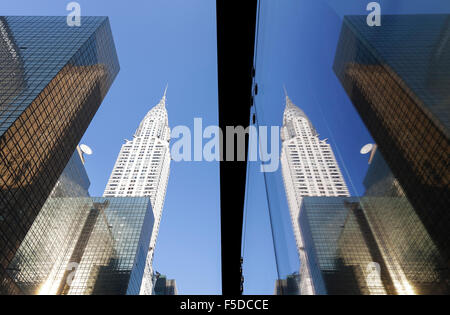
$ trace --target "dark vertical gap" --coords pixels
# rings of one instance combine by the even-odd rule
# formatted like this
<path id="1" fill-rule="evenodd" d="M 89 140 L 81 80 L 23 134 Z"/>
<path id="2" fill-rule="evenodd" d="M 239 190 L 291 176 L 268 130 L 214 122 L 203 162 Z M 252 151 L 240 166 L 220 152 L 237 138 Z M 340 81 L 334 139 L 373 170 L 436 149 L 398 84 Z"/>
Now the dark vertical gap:
<path id="1" fill-rule="evenodd" d="M 224 0 L 216 0 L 217 30 L 218 80 L 219 126 L 223 132 L 223 137 L 221 143 L 221 155 L 225 160 L 226 156 L 225 144 L 227 139 L 226 126 L 248 126 L 250 116 L 252 81 L 252 72 L 254 52 L 257 0 L 236 1 Z M 240 295 L 241 274 L 240 268 L 243 216 L 247 161 L 220 161 L 221 244 L 222 274 L 222 295 Z M 236 140 L 234 145 L 236 157 Z"/>

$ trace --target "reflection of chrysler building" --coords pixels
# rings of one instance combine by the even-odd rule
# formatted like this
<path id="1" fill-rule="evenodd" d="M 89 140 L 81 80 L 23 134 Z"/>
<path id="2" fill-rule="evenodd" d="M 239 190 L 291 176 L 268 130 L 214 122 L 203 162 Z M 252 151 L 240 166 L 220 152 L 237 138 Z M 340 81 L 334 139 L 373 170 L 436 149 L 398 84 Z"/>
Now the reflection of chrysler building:
<path id="1" fill-rule="evenodd" d="M 302 110 L 293 104 L 286 93 L 286 105 L 281 132 L 282 145 L 281 160 L 282 172 L 292 223 L 300 260 L 300 294 L 314 294 L 309 272 L 306 261 L 307 257 L 303 250 L 303 242 L 298 221 L 302 198 L 308 196 L 349 196 L 349 192 L 330 145 L 325 140 L 320 140 L 319 136 L 308 118 Z"/>
<path id="2" fill-rule="evenodd" d="M 152 265 L 154 251 L 158 234 L 170 169 L 170 151 L 169 147 L 170 135 L 170 129 L 168 123 L 168 115 L 165 107 L 167 86 L 163 96 L 157 105 L 150 110 L 141 122 L 134 135 L 133 140 L 128 140 L 123 144 L 111 175 L 104 192 L 104 197 L 139 197 L 146 196 L 150 197 L 155 218 L 145 270 L 141 288 L 141 294 L 151 294 Z"/>

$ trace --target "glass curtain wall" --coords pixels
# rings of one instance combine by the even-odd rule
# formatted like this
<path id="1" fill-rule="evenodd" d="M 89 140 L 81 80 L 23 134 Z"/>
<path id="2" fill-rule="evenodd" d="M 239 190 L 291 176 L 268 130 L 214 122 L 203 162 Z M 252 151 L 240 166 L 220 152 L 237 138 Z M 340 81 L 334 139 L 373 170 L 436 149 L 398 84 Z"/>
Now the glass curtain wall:
<path id="1" fill-rule="evenodd" d="M 252 123 L 259 131 L 258 148 L 262 156 L 262 162 L 249 162 L 246 197 L 243 260 L 260 260 L 261 270 L 245 270 L 245 294 L 260 293 L 263 285 L 267 294 L 448 294 L 449 227 L 449 120 L 450 12 L 450 3 L 443 1 L 378 1 L 374 4 L 369 1 L 335 1 L 261 0 L 258 4 L 258 16 L 255 46 Z M 270 231 L 255 230 L 249 218 L 269 221 Z M 264 125 L 268 134 L 275 134 L 268 143 L 262 140 Z"/>

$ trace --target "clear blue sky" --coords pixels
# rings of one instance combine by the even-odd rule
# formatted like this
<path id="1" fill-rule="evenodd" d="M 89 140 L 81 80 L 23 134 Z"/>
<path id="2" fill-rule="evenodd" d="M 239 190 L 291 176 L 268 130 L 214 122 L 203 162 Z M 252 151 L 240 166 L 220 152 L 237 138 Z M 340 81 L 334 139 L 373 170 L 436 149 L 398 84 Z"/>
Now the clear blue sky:
<path id="1" fill-rule="evenodd" d="M 121 67 L 119 74 L 82 141 L 93 148 L 95 154 L 87 158 L 86 167 L 92 183 L 90 191 L 92 196 L 101 196 L 124 138 L 131 138 L 141 119 L 161 98 L 165 84 L 169 83 L 167 106 L 170 126 L 185 125 L 192 127 L 194 117 L 202 117 L 204 126 L 218 123 L 215 0 L 79 0 L 83 15 L 109 16 Z M 365 7 L 370 0 L 266 0 L 262 8 L 263 27 L 260 34 L 257 80 L 261 91 L 256 101 L 260 107 L 259 120 L 261 125 L 281 125 L 283 106 L 282 84 L 286 85 L 291 99 L 306 112 L 322 137 L 330 139 L 353 195 L 364 191 L 361 184 L 367 168 L 367 157 L 359 155 L 359 148 L 371 140 L 331 69 L 343 15 L 349 14 L 367 14 Z M 193 162 L 173 162 L 155 258 L 155 269 L 176 281 L 181 294 L 217 294 L 221 293 L 220 248 L 219 163 Z M 264 181 L 257 162 L 250 166 L 250 189 L 248 193 L 247 223 L 244 259 L 245 294 L 273 294 L 276 271 Z M 298 269 L 294 246 L 280 172 L 268 175 L 269 193 L 273 198 L 274 229 L 277 234 L 278 267 L 282 276 Z M 65 8 L 68 0 L 16 0 L 0 2 L 0 15 L 67 15 Z M 450 12 L 450 0 L 380 0 L 382 13 L 427 13 Z"/>

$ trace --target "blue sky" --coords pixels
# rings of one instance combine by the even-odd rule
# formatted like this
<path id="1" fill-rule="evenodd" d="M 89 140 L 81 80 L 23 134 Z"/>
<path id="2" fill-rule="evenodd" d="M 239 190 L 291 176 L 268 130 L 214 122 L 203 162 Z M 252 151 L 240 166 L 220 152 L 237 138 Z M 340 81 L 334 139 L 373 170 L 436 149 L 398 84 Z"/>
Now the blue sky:
<path id="1" fill-rule="evenodd" d="M 82 15 L 109 15 L 121 68 L 120 72 L 82 141 L 93 148 L 94 154 L 87 158 L 86 166 L 91 182 L 90 194 L 97 197 L 102 194 L 120 148 L 125 138 L 131 138 L 140 121 L 149 109 L 158 103 L 168 82 L 167 105 L 170 126 L 186 125 L 192 128 L 194 117 L 202 117 L 204 126 L 218 124 L 215 4 L 214 0 L 134 0 L 130 1 L 80 0 Z M 256 99 L 259 123 L 263 125 L 281 125 L 284 103 L 282 87 L 284 83 L 291 98 L 309 116 L 322 138 L 329 138 L 353 195 L 363 193 L 362 180 L 367 168 L 367 156 L 359 155 L 359 149 L 371 139 L 331 69 L 342 19 L 345 14 L 367 14 L 366 7 L 368 0 L 269 0 L 264 2 L 261 13 L 263 23 L 260 33 L 256 77 L 261 91 Z M 155 269 L 176 281 L 181 294 L 221 294 L 220 250 L 219 163 L 195 162 L 171 162 L 171 172 L 155 258 Z M 257 161 L 249 166 L 249 183 L 244 261 L 245 294 L 272 294 L 277 275 L 264 180 Z M 281 276 L 296 271 L 298 267 L 280 172 L 266 174 L 278 257 L 278 269 Z M 0 2 L 1 15 L 67 15 L 66 4 L 71 1 L 57 0 L 17 0 Z M 450 0 L 380 0 L 382 13 L 425 13 L 450 12 Z"/>

